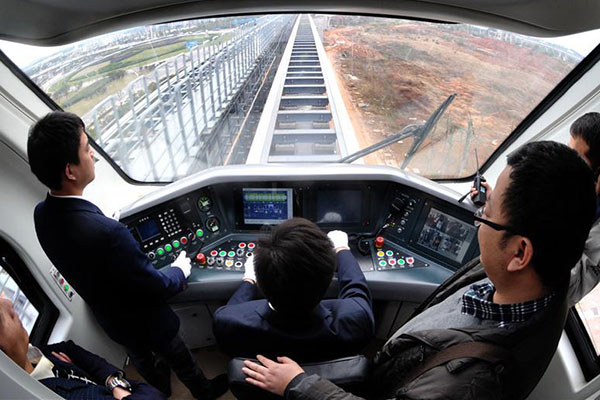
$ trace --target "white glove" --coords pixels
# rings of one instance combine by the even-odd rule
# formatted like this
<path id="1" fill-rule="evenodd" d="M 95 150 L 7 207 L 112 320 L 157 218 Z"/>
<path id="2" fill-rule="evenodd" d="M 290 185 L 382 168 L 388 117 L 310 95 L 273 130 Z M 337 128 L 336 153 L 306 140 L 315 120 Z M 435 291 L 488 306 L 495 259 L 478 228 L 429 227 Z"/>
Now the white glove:
<path id="1" fill-rule="evenodd" d="M 327 235 L 333 244 L 334 249 L 336 253 L 342 250 L 349 250 L 348 243 L 348 236 L 345 232 L 338 230 L 333 230 L 335 231 L 330 231 Z"/>
<path id="2" fill-rule="evenodd" d="M 249 257 L 248 257 L 244 265 L 245 271 L 243 276 L 243 280 L 248 280 L 253 282 L 250 283 L 256 283 L 256 278 L 254 266 L 254 256 L 253 254 Z"/>
<path id="3" fill-rule="evenodd" d="M 181 251 L 178 256 L 176 260 L 172 263 L 172 267 L 175 267 L 181 269 L 186 279 L 190 276 L 191 272 L 191 261 L 187 256 L 186 251 Z"/>

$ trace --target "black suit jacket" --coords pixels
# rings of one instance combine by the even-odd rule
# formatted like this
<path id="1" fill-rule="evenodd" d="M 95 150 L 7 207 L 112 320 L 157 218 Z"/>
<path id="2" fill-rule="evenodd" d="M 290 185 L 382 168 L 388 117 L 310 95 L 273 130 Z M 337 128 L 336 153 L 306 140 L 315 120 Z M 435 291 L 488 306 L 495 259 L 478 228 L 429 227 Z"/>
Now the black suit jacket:
<path id="1" fill-rule="evenodd" d="M 180 268 L 168 268 L 162 272 L 155 270 L 127 228 L 119 222 L 106 217 L 95 205 L 85 200 L 73 198 L 58 198 L 48 195 L 46 200 L 37 205 L 34 214 L 35 225 L 38 238 L 49 259 L 91 308 L 99 323 L 113 340 L 127 347 L 153 346 L 170 341 L 177 334 L 180 322 L 176 315 L 167 304 L 165 300 L 185 288 L 185 278 Z"/>
<path id="2" fill-rule="evenodd" d="M 40 382 L 64 398 L 71 400 L 78 400 L 113 399 L 112 392 L 105 387 L 105 382 L 107 377 L 116 373 L 119 369 L 100 357 L 76 345 L 71 341 L 44 346 L 38 346 L 42 352 L 54 365 L 53 371 L 56 377 L 42 379 Z M 164 399 L 163 395 L 152 386 L 134 381 L 129 381 L 132 385 L 132 394 L 126 399 Z M 67 363 L 58 359 L 50 353 L 54 352 L 64 352 L 74 363 Z"/>
<path id="3" fill-rule="evenodd" d="M 232 357 L 255 357 L 258 353 L 270 357 L 287 356 L 299 361 L 314 361 L 334 358 L 355 354 L 370 340 L 374 333 L 374 321 L 371 295 L 365 278 L 357 262 L 349 250 L 344 250 L 337 253 L 339 290 L 337 299 L 322 300 L 312 313 L 302 318 L 295 317 L 289 318 L 272 310 L 265 299 L 257 300 L 258 292 L 257 286 L 244 281 L 226 305 L 218 309 L 214 315 L 214 333 L 221 349 Z"/>

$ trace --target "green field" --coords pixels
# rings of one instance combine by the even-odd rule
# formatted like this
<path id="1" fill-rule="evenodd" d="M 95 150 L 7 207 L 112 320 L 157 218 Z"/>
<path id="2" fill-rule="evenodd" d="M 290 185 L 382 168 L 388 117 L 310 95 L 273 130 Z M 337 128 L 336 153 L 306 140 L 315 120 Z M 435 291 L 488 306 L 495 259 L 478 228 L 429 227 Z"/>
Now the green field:
<path id="1" fill-rule="evenodd" d="M 200 44 L 207 39 L 212 44 L 217 44 L 230 39 L 232 35 L 229 33 L 218 36 L 215 40 L 210 40 L 218 35 L 199 35 L 182 37 L 173 42 L 158 46 L 153 46 L 149 43 L 129 48 L 111 56 L 111 59 L 88 66 L 82 70 L 68 75 L 49 89 L 49 95 L 64 108 L 77 114 L 82 115 L 89 111 L 95 105 L 108 96 L 121 90 L 130 82 L 138 76 L 137 72 L 129 73 L 133 69 L 145 67 L 155 63 L 178 55 L 187 51 L 186 42 L 196 41 Z M 143 70 L 140 74 L 146 74 L 152 71 L 152 67 Z"/>

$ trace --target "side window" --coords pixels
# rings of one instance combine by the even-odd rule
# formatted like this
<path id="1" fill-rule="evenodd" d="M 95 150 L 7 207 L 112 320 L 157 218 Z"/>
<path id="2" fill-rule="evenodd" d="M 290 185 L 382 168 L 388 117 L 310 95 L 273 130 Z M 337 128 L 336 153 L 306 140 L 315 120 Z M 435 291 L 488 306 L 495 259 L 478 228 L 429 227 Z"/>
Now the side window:
<path id="1" fill-rule="evenodd" d="M 34 344 L 46 343 L 58 316 L 58 310 L 42 290 L 23 261 L 8 243 L 0 238 L 0 296 L 12 300 L 14 308 L 30 337 L 30 341 Z"/>
<path id="2" fill-rule="evenodd" d="M 0 260 L 0 297 L 7 298 L 13 302 L 15 311 L 18 315 L 21 322 L 28 333 L 30 334 L 39 315 L 39 312 L 19 287 L 16 282 L 3 267 L 3 264 Z"/>
<path id="3" fill-rule="evenodd" d="M 566 330 L 572 343 L 585 376 L 588 381 L 592 379 L 600 373 L 600 285 L 599 285 L 573 307 L 568 318 Z"/>

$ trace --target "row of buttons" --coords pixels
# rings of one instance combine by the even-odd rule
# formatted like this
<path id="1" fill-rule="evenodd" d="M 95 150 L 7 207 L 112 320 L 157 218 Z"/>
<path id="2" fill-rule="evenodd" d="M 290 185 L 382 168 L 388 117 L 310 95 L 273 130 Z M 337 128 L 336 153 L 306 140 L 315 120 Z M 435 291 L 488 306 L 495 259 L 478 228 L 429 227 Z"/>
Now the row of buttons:
<path id="1" fill-rule="evenodd" d="M 160 247 L 155 250 L 155 252 L 151 251 L 152 252 L 147 253 L 147 257 L 151 260 L 155 260 L 156 256 L 163 257 L 167 253 L 171 253 L 175 248 L 175 250 L 188 243 L 189 240 L 194 240 L 197 238 L 202 238 L 204 235 L 204 231 L 201 229 L 197 229 L 195 233 L 189 233 L 187 237 L 183 236 L 178 240 L 173 240 L 172 244 L 167 243 L 164 247 Z"/>

